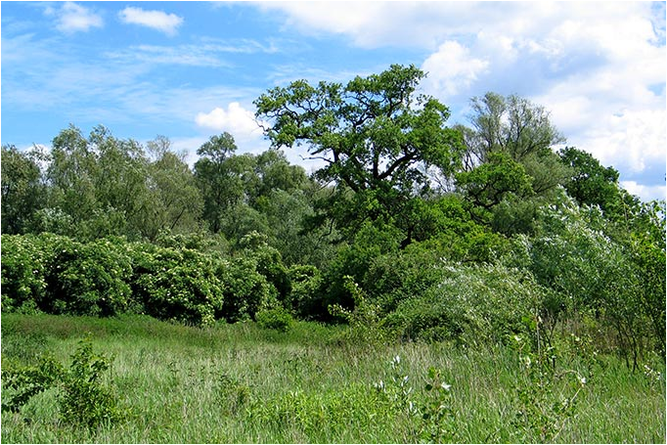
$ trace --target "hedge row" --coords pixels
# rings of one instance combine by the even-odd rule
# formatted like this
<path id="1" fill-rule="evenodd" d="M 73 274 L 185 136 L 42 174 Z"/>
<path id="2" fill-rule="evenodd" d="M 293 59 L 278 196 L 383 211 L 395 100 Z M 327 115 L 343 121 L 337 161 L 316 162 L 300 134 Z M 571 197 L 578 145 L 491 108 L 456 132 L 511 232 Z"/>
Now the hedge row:
<path id="1" fill-rule="evenodd" d="M 147 314 L 163 320 L 172 320 L 198 325 L 207 325 L 218 319 L 233 321 L 254 318 L 258 310 L 279 307 L 291 298 L 290 271 L 285 268 L 280 259 L 268 246 L 256 246 L 233 257 L 181 247 L 163 247 L 147 243 L 131 243 L 119 238 L 106 238 L 88 243 L 81 243 L 66 237 L 46 233 L 38 235 L 2 235 L 2 312 L 41 312 L 56 314 L 111 316 L 122 313 L 134 313 Z M 301 289 L 295 282 L 295 291 Z"/>

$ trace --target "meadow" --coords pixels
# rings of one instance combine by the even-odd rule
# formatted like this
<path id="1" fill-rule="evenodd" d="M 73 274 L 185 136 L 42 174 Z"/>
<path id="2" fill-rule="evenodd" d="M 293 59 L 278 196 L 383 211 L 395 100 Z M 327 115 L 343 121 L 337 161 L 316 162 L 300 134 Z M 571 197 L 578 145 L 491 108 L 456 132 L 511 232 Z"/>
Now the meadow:
<path id="1" fill-rule="evenodd" d="M 99 383 L 113 395 L 117 418 L 90 427 L 70 421 L 62 414 L 62 390 L 57 385 L 34 396 L 15 413 L 2 409 L 2 443 L 395 443 L 442 442 L 473 443 L 665 443 L 665 362 L 658 356 L 645 358 L 641 369 L 634 372 L 617 356 L 559 353 L 552 367 L 536 366 L 537 356 L 522 354 L 520 345 L 465 347 L 449 342 L 379 342 L 350 331 L 350 326 L 297 321 L 285 332 L 264 328 L 253 322 L 230 324 L 222 322 L 203 328 L 159 321 L 147 316 L 129 315 L 108 318 L 11 314 L 2 314 L 3 407 L 12 391 L 5 388 L 6 372 L 35 365 L 47 354 L 66 368 L 73 367 L 73 354 L 87 343 L 96 354 L 106 356 L 111 366 L 101 374 Z"/>

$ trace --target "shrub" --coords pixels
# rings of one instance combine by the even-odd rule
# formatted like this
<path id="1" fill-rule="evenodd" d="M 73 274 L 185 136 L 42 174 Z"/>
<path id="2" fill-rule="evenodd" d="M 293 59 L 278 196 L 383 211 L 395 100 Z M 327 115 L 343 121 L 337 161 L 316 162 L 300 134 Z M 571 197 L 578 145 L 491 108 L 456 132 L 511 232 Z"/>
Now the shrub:
<path id="1" fill-rule="evenodd" d="M 291 291 L 285 305 L 295 312 L 300 317 L 305 318 L 309 318 L 316 314 L 320 303 L 318 300 L 319 291 L 322 284 L 322 276 L 320 270 L 314 266 L 304 265 L 291 266 L 288 271 L 288 275 L 291 285 Z"/>
<path id="2" fill-rule="evenodd" d="M 42 311 L 54 314 L 94 315 L 109 316 L 127 311 L 131 293 L 128 283 L 131 273 L 131 261 L 122 249 L 122 241 L 105 239 L 91 243 L 83 244 L 66 237 L 49 234 L 42 234 L 38 236 L 28 235 L 2 236 L 3 247 L 2 258 L 2 277 L 3 311 L 14 311 L 27 312 Z"/>
<path id="3" fill-rule="evenodd" d="M 39 238 L 34 236 L 10 235 L 2 235 L 1 240 L 2 252 L 1 271 L 2 311 L 11 312 L 33 312 L 46 295 L 46 289 L 44 255 Z"/>
<path id="4" fill-rule="evenodd" d="M 293 319 L 290 313 L 283 308 L 277 308 L 273 309 L 267 309 L 257 312 L 256 316 L 256 320 L 259 326 L 266 329 L 271 329 L 283 332 L 287 332 L 293 323 Z"/>
<path id="5" fill-rule="evenodd" d="M 542 290 L 532 279 L 530 275 L 502 266 L 486 265 L 466 266 L 445 263 L 441 267 L 442 278 L 437 284 L 432 286 L 423 294 L 402 301 L 394 312 L 388 315 L 383 321 L 384 326 L 392 329 L 405 338 L 441 341 L 450 340 L 465 344 L 505 342 L 509 334 L 526 331 L 526 320 L 532 320 L 539 306 Z"/>
<path id="6" fill-rule="evenodd" d="M 345 276 L 343 284 L 352 296 L 354 303 L 354 310 L 349 310 L 337 304 L 328 306 L 329 311 L 332 316 L 344 319 L 349 324 L 348 329 L 342 332 L 337 339 L 339 343 L 357 346 L 361 345 L 372 346 L 378 346 L 383 344 L 387 337 L 385 331 L 380 324 L 380 320 L 379 307 L 375 304 L 369 302 L 364 294 L 363 290 L 356 284 L 350 276 Z"/>
<path id="7" fill-rule="evenodd" d="M 50 237 L 44 245 L 45 252 L 48 258 L 46 278 L 49 299 L 39 308 L 49 313 L 62 314 L 104 316 L 112 316 L 126 311 L 131 297 L 131 290 L 128 283 L 132 272 L 131 260 L 120 248 L 119 244 L 124 242 L 103 239 L 90 243 L 82 244 L 65 237 Z"/>
<path id="8" fill-rule="evenodd" d="M 49 356 L 41 356 L 37 365 L 18 367 L 9 366 L 3 369 L 3 398 L 2 411 L 19 412 L 23 406 L 27 404 L 32 397 L 51 388 L 58 388 L 58 405 L 60 414 L 65 422 L 77 426 L 93 428 L 103 423 L 112 423 L 121 419 L 122 413 L 112 389 L 102 382 L 103 373 L 110 368 L 112 360 L 104 355 L 98 355 L 93 352 L 92 343 L 88 340 L 82 340 L 72 357 L 72 362 L 68 370 Z"/>
<path id="9" fill-rule="evenodd" d="M 112 360 L 105 356 L 94 354 L 91 342 L 83 339 L 79 344 L 77 351 L 72 356 L 72 364 L 62 383 L 62 392 L 59 399 L 59 403 L 61 414 L 67 423 L 92 428 L 103 423 L 112 423 L 120 419 L 122 415 L 117 404 L 113 391 L 101 382 L 102 374 L 109 369 Z"/>
<path id="10" fill-rule="evenodd" d="M 543 311 L 552 318 L 587 318 L 596 322 L 595 330 L 607 326 L 615 330 L 615 338 L 606 338 L 607 345 L 618 349 L 627 359 L 632 358 L 633 368 L 637 368 L 640 356 L 651 346 L 661 349 L 664 339 L 665 290 L 664 285 L 664 231 L 660 232 L 657 244 L 655 239 L 649 242 L 656 261 L 646 262 L 638 261 L 634 254 L 641 251 L 641 245 L 632 239 L 640 233 L 649 233 L 647 228 L 624 235 L 631 241 L 617 241 L 603 231 L 609 227 L 598 208 L 579 207 L 569 197 L 561 197 L 559 204 L 540 211 L 539 234 L 531 239 L 523 235 L 517 239 L 513 262 L 531 271 L 540 284 L 551 289 L 554 297 L 549 307 L 543 307 Z"/>
<path id="11" fill-rule="evenodd" d="M 283 263 L 281 253 L 276 249 L 269 246 L 266 242 L 266 237 L 259 233 L 254 231 L 241 238 L 240 245 L 244 248 L 241 252 L 243 256 L 254 260 L 256 271 L 265 277 L 268 282 L 275 288 L 277 298 L 281 301 L 285 301 L 290 292 L 291 286 L 287 270 Z"/>
<path id="12" fill-rule="evenodd" d="M 211 257 L 193 250 L 184 249 L 161 248 L 147 244 L 136 244 L 134 248 L 134 262 L 133 291 L 137 300 L 142 304 L 145 311 L 150 315 L 163 320 L 173 320 L 196 325 L 207 325 L 214 322 L 216 311 L 222 310 L 225 295 L 223 283 L 218 275 L 218 264 Z"/>
<path id="13" fill-rule="evenodd" d="M 252 258 L 241 256 L 230 260 L 224 259 L 218 262 L 216 274 L 224 284 L 224 298 L 220 310 L 216 312 L 216 318 L 225 318 L 229 323 L 243 320 L 254 319 L 257 312 L 262 309 L 277 306 L 276 291 L 264 276 L 257 272 L 257 262 Z"/>

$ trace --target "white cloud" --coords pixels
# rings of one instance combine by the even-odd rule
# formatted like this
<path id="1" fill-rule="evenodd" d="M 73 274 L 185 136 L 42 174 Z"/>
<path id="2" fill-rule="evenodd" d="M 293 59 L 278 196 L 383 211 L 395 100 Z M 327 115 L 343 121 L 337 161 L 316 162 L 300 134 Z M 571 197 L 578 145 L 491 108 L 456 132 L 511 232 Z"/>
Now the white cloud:
<path id="1" fill-rule="evenodd" d="M 664 110 L 629 110 L 618 114 L 598 116 L 599 125 L 576 136 L 578 146 L 590 152 L 604 164 L 613 165 L 618 168 L 626 168 L 633 172 L 641 172 L 658 163 L 664 164 L 667 150 L 665 137 L 666 133 L 665 123 L 667 116 Z"/>
<path id="2" fill-rule="evenodd" d="M 429 52 L 421 67 L 431 73 L 422 85 L 426 93 L 442 99 L 454 112 L 453 119 L 462 118 L 470 99 L 491 90 L 503 94 L 518 94 L 550 110 L 553 122 L 566 135 L 568 144 L 590 152 L 604 164 L 616 167 L 621 173 L 621 179 L 631 177 L 646 197 L 658 179 L 667 154 L 665 75 L 667 68 L 665 53 L 664 4 L 645 2 L 314 2 L 305 3 L 265 2 L 260 7 L 273 13 L 289 29 L 297 29 L 303 33 L 319 35 L 326 33 L 346 36 L 357 46 L 364 48 L 405 47 Z"/>
<path id="3" fill-rule="evenodd" d="M 196 43 L 175 45 L 151 45 L 145 44 L 132 46 L 122 49 L 109 51 L 104 54 L 106 58 L 125 61 L 133 61 L 150 64 L 160 64 L 181 65 L 197 67 L 232 67 L 231 63 L 223 59 L 221 55 L 235 54 L 274 53 L 278 51 L 276 43 L 271 41 L 266 44 L 250 39 L 234 39 L 226 40 L 203 38 Z"/>
<path id="4" fill-rule="evenodd" d="M 635 181 L 622 181 L 620 185 L 630 193 L 630 194 L 638 196 L 644 201 L 657 200 L 665 200 L 666 198 L 667 187 L 664 185 L 660 185 L 648 186 L 639 184 Z"/>
<path id="5" fill-rule="evenodd" d="M 124 23 L 135 24 L 148 27 L 162 32 L 168 35 L 172 35 L 176 34 L 177 29 L 183 22 L 183 18 L 174 14 L 168 14 L 162 11 L 154 10 L 145 10 L 141 8 L 131 7 L 127 7 L 118 14 L 120 18 Z"/>
<path id="6" fill-rule="evenodd" d="M 489 62 L 481 59 L 472 57 L 468 48 L 455 41 L 447 41 L 440 46 L 437 52 L 428 57 L 421 68 L 429 74 L 426 80 L 426 87 L 434 91 L 438 91 L 442 96 L 447 97 L 457 94 L 460 90 L 467 90 L 473 82 L 477 79 L 479 74 L 487 69 Z"/>
<path id="7" fill-rule="evenodd" d="M 92 28 L 103 26 L 103 20 L 101 16 L 82 6 L 72 2 L 65 2 L 60 9 L 55 9 L 49 6 L 45 11 L 46 15 L 56 17 L 56 28 L 61 31 L 67 33 L 73 33 L 79 31 L 87 31 Z"/>
<path id="8" fill-rule="evenodd" d="M 250 111 L 242 107 L 239 102 L 230 102 L 226 110 L 218 106 L 208 113 L 198 113 L 195 119 L 196 124 L 201 127 L 218 131 L 226 131 L 236 138 L 242 139 L 257 138 L 261 137 L 263 133 L 259 123 L 256 120 L 254 114 Z"/>

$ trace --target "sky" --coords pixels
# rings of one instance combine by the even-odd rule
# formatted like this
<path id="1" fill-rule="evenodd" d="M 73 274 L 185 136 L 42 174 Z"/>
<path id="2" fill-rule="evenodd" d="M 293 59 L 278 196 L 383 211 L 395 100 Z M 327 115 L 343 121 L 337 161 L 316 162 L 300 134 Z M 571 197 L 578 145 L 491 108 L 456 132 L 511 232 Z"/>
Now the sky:
<path id="1" fill-rule="evenodd" d="M 434 96 L 451 109 L 449 124 L 469 124 L 471 98 L 490 92 L 519 95 L 550 111 L 552 122 L 566 138 L 566 144 L 591 153 L 604 165 L 619 170 L 621 185 L 644 200 L 665 198 L 667 146 L 666 104 L 667 53 L 665 43 L 666 8 L 664 2 L 246 2 L 0 2 L 1 32 L 1 142 L 26 150 L 34 145 L 49 147 L 53 138 L 72 123 L 86 134 L 102 123 L 118 138 L 146 142 L 161 134 L 171 139 L 173 149 L 186 153 L 189 163 L 196 161 L 196 150 L 212 136 L 227 131 L 234 136 L 240 152 L 260 153 L 270 147 L 254 119 L 254 100 L 269 89 L 301 79 L 345 83 L 355 77 L 379 73 L 393 64 L 414 65 L 429 73 L 420 85 L 420 92 Z M 318 165 L 304 160 L 304 149 L 287 149 L 287 158 L 311 171 Z"/>

